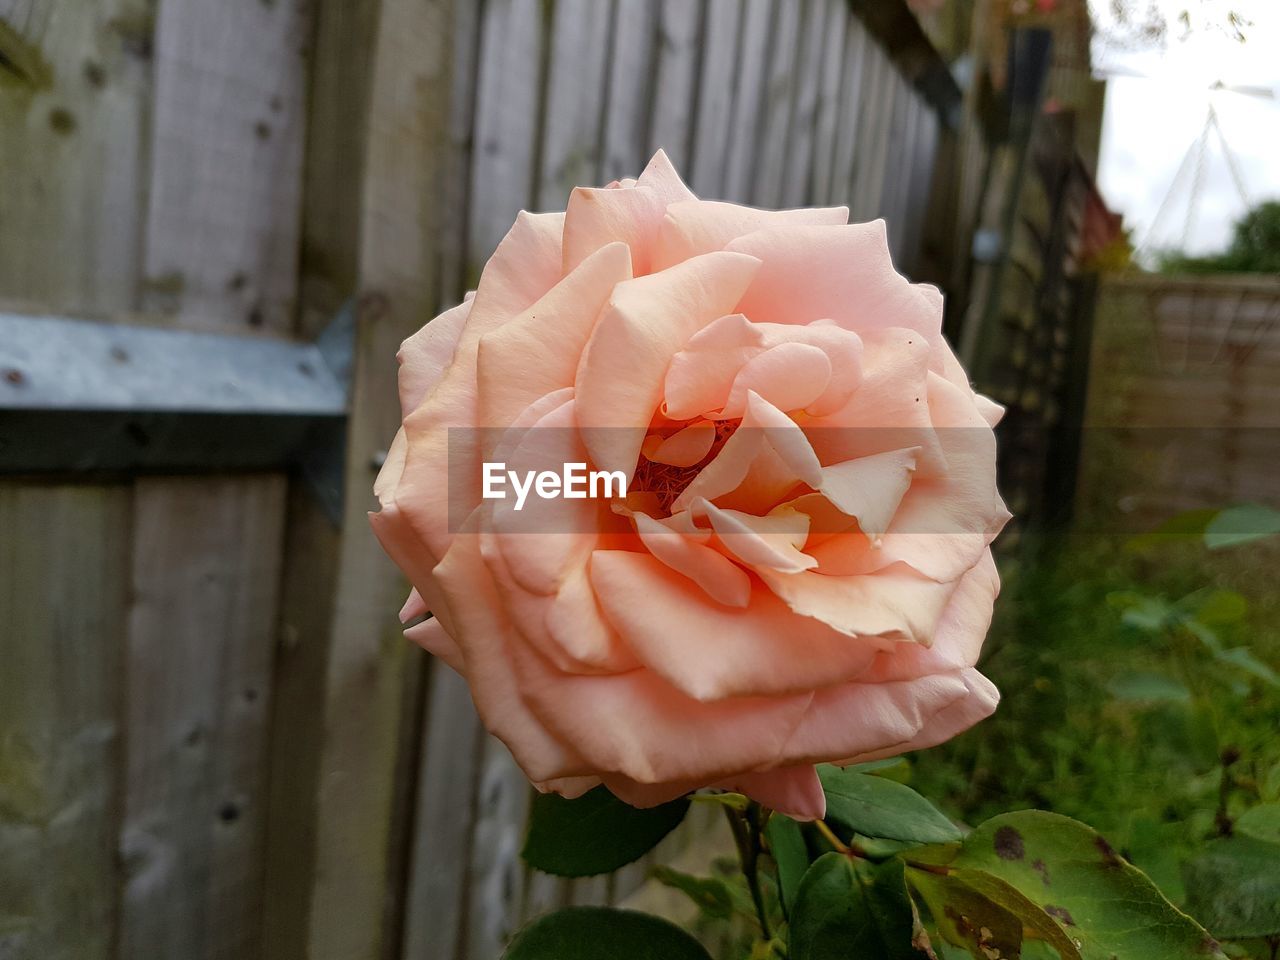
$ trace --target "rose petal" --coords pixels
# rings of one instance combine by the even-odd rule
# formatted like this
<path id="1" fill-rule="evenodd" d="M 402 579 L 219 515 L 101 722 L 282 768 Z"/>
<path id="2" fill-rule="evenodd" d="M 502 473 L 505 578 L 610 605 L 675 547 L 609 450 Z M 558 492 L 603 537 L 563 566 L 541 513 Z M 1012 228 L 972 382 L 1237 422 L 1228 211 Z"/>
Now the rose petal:
<path id="1" fill-rule="evenodd" d="M 415 410 L 441 379 L 453 358 L 471 309 L 472 300 L 470 295 L 460 304 L 443 312 L 402 343 L 397 355 L 398 365 L 398 387 L 403 417 Z"/>
<path id="2" fill-rule="evenodd" d="M 649 273 L 659 230 L 667 207 L 676 201 L 696 199 L 680 179 L 663 151 L 659 149 L 634 185 L 599 189 L 577 187 L 573 190 L 568 203 L 564 228 L 563 271 L 567 273 L 598 249 L 608 243 L 621 241 L 629 247 L 636 277 Z"/>
<path id="3" fill-rule="evenodd" d="M 596 551 L 591 561 L 591 579 L 605 616 L 643 663 L 693 700 L 712 702 L 738 697 L 776 696 L 811 690 L 857 677 L 876 660 L 879 644 L 845 636 L 815 620 L 797 616 L 768 591 L 755 590 L 744 609 L 709 604 L 699 587 L 649 556 L 622 551 Z M 654 617 L 654 609 L 662 609 L 663 617 Z"/>
<path id="4" fill-rule="evenodd" d="M 608 306 L 602 313 L 579 364 L 575 386 L 578 403 L 578 418 L 592 462 L 600 470 L 620 470 L 631 479 L 647 429 L 661 400 L 662 378 L 671 358 L 696 331 L 733 308 L 759 264 L 751 258 L 729 253 L 713 253 L 685 262 L 659 273 L 619 283 Z"/>
<path id="5" fill-rule="evenodd" d="M 929 646 L 947 602 L 956 588 L 956 582 L 939 582 L 918 573 L 905 564 L 899 563 L 872 574 L 849 576 L 831 576 L 809 571 L 784 574 L 761 564 L 754 569 L 768 587 L 800 615 L 814 618 L 849 636 L 898 638 Z"/>
<path id="6" fill-rule="evenodd" d="M 765 210 L 726 202 L 695 200 L 674 201 L 668 205 L 658 234 L 654 259 L 654 269 L 662 269 L 675 263 L 706 253 L 724 249 L 734 239 L 768 226 L 825 225 L 842 225 L 848 222 L 848 207 Z"/>
<path id="7" fill-rule="evenodd" d="M 508 426 L 530 403 L 551 391 L 574 385 L 579 358 L 600 313 L 618 283 L 631 278 L 630 254 L 624 244 L 612 243 L 600 248 L 518 316 L 482 337 L 477 362 L 480 426 Z"/>

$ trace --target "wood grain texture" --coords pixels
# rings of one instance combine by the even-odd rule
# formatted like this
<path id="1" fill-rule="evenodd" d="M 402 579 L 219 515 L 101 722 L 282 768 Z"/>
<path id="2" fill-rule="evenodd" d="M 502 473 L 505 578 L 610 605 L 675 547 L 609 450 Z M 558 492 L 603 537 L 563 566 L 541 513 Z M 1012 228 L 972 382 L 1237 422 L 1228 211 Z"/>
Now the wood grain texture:
<path id="1" fill-rule="evenodd" d="M 471 228 L 469 238 L 469 272 L 476 273 L 506 234 L 519 211 L 529 205 L 538 151 L 538 121 L 544 63 L 544 7 L 539 0 L 490 0 L 484 5 L 475 120 L 475 146 L 472 161 Z"/>
<path id="2" fill-rule="evenodd" d="M 766 94 L 770 63 L 770 52 L 774 37 L 772 31 L 776 9 L 775 0 L 747 0 L 743 5 L 737 74 L 731 124 L 727 136 L 725 170 L 722 194 L 725 199 L 741 203 L 751 203 L 753 195 L 753 181 L 759 155 L 764 147 L 760 139 L 764 121 Z"/>
<path id="3" fill-rule="evenodd" d="M 701 62 L 697 90 L 697 114 L 693 134 L 692 156 L 688 174 L 693 192 L 709 199 L 722 199 L 726 196 L 724 179 L 733 114 L 736 81 L 740 64 L 739 52 L 741 0 L 708 0 L 701 53 Z"/>
<path id="4" fill-rule="evenodd" d="M 129 490 L 123 486 L 50 486 L 9 483 L 0 486 L 0 658 L 0 808 L 0 957 L 48 960 L 110 960 L 116 931 L 115 903 L 118 877 L 115 844 L 119 813 L 120 705 L 124 689 L 122 657 L 129 542 Z"/>
<path id="5" fill-rule="evenodd" d="M 467 873 L 471 844 L 471 814 L 476 802 L 476 755 L 482 735 L 465 680 L 441 663 L 432 664 L 425 716 L 413 834 L 408 871 L 403 956 L 449 960 L 463 949 L 467 911 Z"/>
<path id="6" fill-rule="evenodd" d="M 295 0 L 212 4 L 196 0 L 165 0 L 159 6 L 155 42 L 155 92 L 144 266 L 144 308 L 175 315 L 182 323 L 244 325 L 285 332 L 293 326 L 296 288 L 309 33 L 308 5 Z"/>
<path id="7" fill-rule="evenodd" d="M 825 10 L 820 10 L 815 14 L 825 19 L 824 38 L 816 108 L 810 202 L 816 205 L 827 205 L 834 201 L 833 189 L 835 150 L 838 128 L 843 119 L 838 112 L 840 92 L 845 64 L 845 36 L 851 16 L 846 0 L 829 0 Z"/>
<path id="8" fill-rule="evenodd" d="M 829 202 L 848 205 L 851 201 L 853 184 L 856 173 L 859 148 L 863 145 L 859 135 L 859 126 L 864 109 L 870 109 L 863 102 L 864 61 L 867 55 L 866 47 L 872 42 L 860 19 L 855 16 L 849 18 L 845 39 L 843 74 L 838 100 L 839 123 L 837 128 L 833 153 Z"/>
<path id="9" fill-rule="evenodd" d="M 349 7 L 336 8 L 333 21 L 321 20 L 321 39 L 340 50 L 345 26 L 364 38 L 354 59 L 333 59 L 323 89 L 334 102 L 313 104 L 314 110 L 356 117 L 361 124 L 347 177 L 337 184 L 317 183 L 307 211 L 327 245 L 317 253 L 329 278 L 346 278 L 338 289 L 359 304 L 348 431 L 341 536 L 322 566 L 332 563 L 333 589 L 318 677 L 308 712 L 277 719 L 277 739 L 299 724 L 323 731 L 313 781 L 285 785 L 312 819 L 314 869 L 307 901 L 302 955 L 314 960 L 394 957 L 401 941 L 403 836 L 394 832 L 408 817 L 412 793 L 401 786 L 415 775 L 418 724 L 414 721 L 425 658 L 404 639 L 396 615 L 406 591 L 404 580 L 370 533 L 366 513 L 377 506 L 370 490 L 377 464 L 399 425 L 395 357 L 400 341 L 430 319 L 442 297 L 442 247 L 458 240 L 441 199 L 456 188 L 454 144 L 449 140 L 456 5 L 448 0 L 386 0 L 362 9 L 363 18 L 351 25 Z M 343 149 L 353 132 L 329 126 L 311 149 Z M 335 223 L 353 224 L 353 241 L 330 230 Z"/>
<path id="10" fill-rule="evenodd" d="M 806 205 L 811 194 L 813 152 L 826 23 L 827 0 L 804 0 L 801 30 L 802 39 L 796 62 L 795 98 L 789 129 L 785 173 L 778 204 L 786 208 Z"/>
<path id="11" fill-rule="evenodd" d="M 776 6 L 771 31 L 773 35 L 762 118 L 762 132 L 751 197 L 753 204 L 770 208 L 781 206 L 786 174 L 787 149 L 794 102 L 795 68 L 801 37 L 800 3 L 790 0 L 781 0 Z"/>
<path id="12" fill-rule="evenodd" d="M 863 67 L 864 108 L 858 119 L 857 169 L 851 199 L 851 218 L 857 221 L 865 221 L 875 218 L 878 207 L 884 168 L 882 157 L 892 101 L 890 91 L 894 73 L 893 65 L 879 44 L 868 44 Z"/>
<path id="13" fill-rule="evenodd" d="M 145 136 L 149 113 L 150 72 L 146 54 L 151 41 L 151 5 L 145 0 L 104 0 L 100 3 L 11 2 L 0 8 L 0 28 L 31 62 L 0 84 L 0 184 L 0 298 L 31 304 L 33 308 L 73 312 L 129 311 L 137 306 L 143 224 L 141 206 L 146 174 Z"/>
<path id="14" fill-rule="evenodd" d="M 120 959 L 261 957 L 261 913 L 268 716 L 282 541 L 285 480 L 281 474 L 249 477 L 139 480 L 135 486 L 127 661 L 129 688 L 126 713 L 126 781 L 120 853 L 125 868 L 119 948 Z"/>
<path id="15" fill-rule="evenodd" d="M 596 185 L 600 180 L 603 109 L 607 90 L 609 40 L 613 5 L 595 0 L 559 0 L 554 8 L 541 154 L 540 173 L 532 205 L 539 210 L 564 210 L 571 190 L 578 185 Z"/>
<path id="16" fill-rule="evenodd" d="M 695 91 L 698 80 L 705 0 L 661 0 L 657 44 L 657 57 L 653 68 L 655 80 L 649 126 L 649 151 L 664 149 L 678 170 L 688 171 L 691 154 L 696 111 Z"/>
<path id="17" fill-rule="evenodd" d="M 650 0 L 615 0 L 609 59 L 608 96 L 604 117 L 602 182 L 638 176 L 650 154 L 649 129 L 651 95 L 655 85 L 654 64 L 657 53 L 658 21 L 661 6 Z"/>

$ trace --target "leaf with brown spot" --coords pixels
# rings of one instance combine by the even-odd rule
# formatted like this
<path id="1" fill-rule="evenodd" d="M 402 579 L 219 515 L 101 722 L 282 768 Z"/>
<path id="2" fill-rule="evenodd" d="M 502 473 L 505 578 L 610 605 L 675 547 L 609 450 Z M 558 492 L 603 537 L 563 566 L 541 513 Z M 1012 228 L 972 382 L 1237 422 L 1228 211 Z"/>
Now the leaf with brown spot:
<path id="1" fill-rule="evenodd" d="M 1205 953 L 1210 934 L 1166 900 L 1146 875 L 1120 857 L 1102 837 L 1088 826 L 1066 817 L 1042 811 L 1026 811 L 998 816 L 979 826 L 959 844 L 921 848 L 903 853 L 907 861 L 944 867 L 953 874 L 975 872 L 989 875 L 1038 908 L 1039 915 L 1057 931 L 1046 930 L 1043 939 L 1067 937 L 1083 960 L 1202 960 L 1206 957 L 1225 958 L 1216 947 Z M 1021 857 L 1005 857 L 998 851 L 1012 852 L 1014 834 L 1021 843 Z"/>

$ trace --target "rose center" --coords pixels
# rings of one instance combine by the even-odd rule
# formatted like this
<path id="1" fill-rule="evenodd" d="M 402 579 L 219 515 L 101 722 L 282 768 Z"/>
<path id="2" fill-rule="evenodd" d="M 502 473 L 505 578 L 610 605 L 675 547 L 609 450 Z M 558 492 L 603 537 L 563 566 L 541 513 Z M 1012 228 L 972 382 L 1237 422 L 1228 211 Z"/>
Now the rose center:
<path id="1" fill-rule="evenodd" d="M 708 453 L 696 464 L 684 467 L 653 461 L 641 454 L 635 475 L 629 488 L 629 492 L 648 492 L 655 494 L 664 516 L 669 516 L 672 504 L 702 470 L 708 464 L 717 456 L 724 445 L 741 424 L 741 419 L 715 421 L 715 438 Z M 659 431 L 665 436 L 680 430 L 682 426 L 666 431 Z"/>

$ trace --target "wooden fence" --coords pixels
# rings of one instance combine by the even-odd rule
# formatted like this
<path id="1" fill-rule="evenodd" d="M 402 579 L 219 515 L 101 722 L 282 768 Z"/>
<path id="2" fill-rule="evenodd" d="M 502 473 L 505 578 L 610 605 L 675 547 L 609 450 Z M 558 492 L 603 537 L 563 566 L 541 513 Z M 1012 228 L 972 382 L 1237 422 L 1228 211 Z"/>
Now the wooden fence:
<path id="1" fill-rule="evenodd" d="M 369 486 L 397 421 L 393 359 L 399 340 L 463 293 L 519 209 L 562 208 L 570 186 L 635 174 L 661 145 L 702 195 L 774 206 L 848 202 L 856 219 L 886 216 L 896 258 L 910 269 L 921 246 L 942 114 L 957 98 L 944 69 L 901 2 L 828 0 L 137 0 L 0 0 L 0 295 L 10 316 L 81 316 L 109 325 L 210 332 L 251 352 L 266 339 L 306 345 L 344 316 L 355 324 L 349 354 L 331 373 L 349 378 L 346 418 L 319 497 L 310 457 L 232 457 L 206 437 L 216 421 L 165 408 L 164 395 L 107 411 L 43 410 L 31 398 L 75 386 L 32 368 L 0 337 L 0 584 L 0 959 L 21 960 L 493 959 L 521 919 L 556 904 L 617 899 L 642 873 L 575 884 L 525 873 L 517 854 L 530 791 L 503 748 L 481 732 L 463 684 L 402 640 L 395 617 L 405 587 L 368 532 Z M 56 463 L 24 460 L 33 425 L 65 439 Z M 68 382 L 87 363 L 128 375 L 129 353 L 113 347 L 109 356 L 65 356 Z"/>
<path id="2" fill-rule="evenodd" d="M 1097 529 L 1142 533 L 1185 511 L 1223 508 L 1243 501 L 1276 505 L 1276 464 L 1280 456 L 1280 278 L 1259 275 L 1166 277 L 1121 275 L 1107 279 L 1102 288 L 1091 368 L 1080 497 L 1087 521 Z"/>

